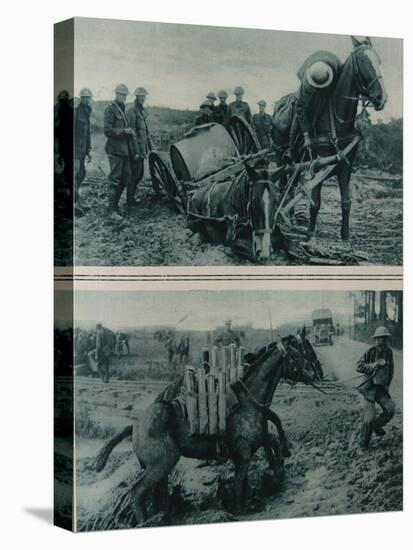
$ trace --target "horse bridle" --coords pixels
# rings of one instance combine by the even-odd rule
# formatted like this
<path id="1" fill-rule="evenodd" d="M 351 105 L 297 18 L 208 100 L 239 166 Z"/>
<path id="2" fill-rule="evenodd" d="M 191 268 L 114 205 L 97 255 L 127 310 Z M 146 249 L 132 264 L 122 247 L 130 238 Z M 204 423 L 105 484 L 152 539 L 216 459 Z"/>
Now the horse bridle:
<path id="1" fill-rule="evenodd" d="M 367 86 L 363 82 L 356 54 L 356 52 L 362 48 L 364 49 L 369 48 L 373 50 L 374 49 L 364 45 L 359 46 L 351 52 L 351 61 L 354 68 L 354 72 L 356 76 L 356 85 L 359 91 L 360 95 L 366 99 L 365 106 L 367 106 L 371 102 L 368 97 L 370 89 L 376 82 L 383 81 L 383 76 L 380 74 L 376 74 L 376 76 L 371 80 Z M 343 96 L 349 99 L 359 101 L 361 97 Z"/>

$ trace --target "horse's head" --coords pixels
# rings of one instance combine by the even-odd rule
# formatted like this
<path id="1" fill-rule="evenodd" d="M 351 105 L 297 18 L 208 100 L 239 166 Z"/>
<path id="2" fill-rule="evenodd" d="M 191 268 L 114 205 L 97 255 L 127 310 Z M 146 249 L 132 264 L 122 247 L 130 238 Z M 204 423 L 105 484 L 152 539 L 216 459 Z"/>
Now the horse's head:
<path id="1" fill-rule="evenodd" d="M 356 84 L 358 92 L 365 98 L 370 101 L 376 111 L 382 110 L 387 102 L 387 92 L 386 92 L 380 66 L 381 62 L 379 56 L 372 46 L 372 43 L 369 37 L 360 38 L 351 36 L 354 48 L 351 57 L 356 77 Z"/>
<path id="2" fill-rule="evenodd" d="M 269 257 L 271 252 L 271 234 L 275 209 L 278 199 L 277 188 L 270 179 L 266 165 L 262 164 L 253 166 L 247 162 L 246 169 L 249 180 L 250 189 L 249 198 L 249 217 L 251 225 L 253 253 L 256 258 L 265 259 Z"/>

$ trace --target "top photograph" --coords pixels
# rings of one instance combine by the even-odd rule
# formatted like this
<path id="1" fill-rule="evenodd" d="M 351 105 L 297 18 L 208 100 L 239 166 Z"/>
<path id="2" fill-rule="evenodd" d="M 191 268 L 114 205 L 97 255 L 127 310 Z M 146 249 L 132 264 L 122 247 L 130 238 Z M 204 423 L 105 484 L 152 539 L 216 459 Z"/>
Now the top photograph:
<path id="1" fill-rule="evenodd" d="M 402 266 L 403 260 L 403 39 L 366 36 L 325 34 L 81 18 L 75 18 L 55 25 L 54 155 L 55 265 L 60 266 Z"/>

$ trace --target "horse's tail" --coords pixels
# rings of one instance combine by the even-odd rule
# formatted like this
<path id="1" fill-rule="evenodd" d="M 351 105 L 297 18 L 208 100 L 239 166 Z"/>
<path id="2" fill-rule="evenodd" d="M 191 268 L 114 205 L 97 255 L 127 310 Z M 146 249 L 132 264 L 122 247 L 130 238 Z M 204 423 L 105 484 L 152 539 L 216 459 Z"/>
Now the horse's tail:
<path id="1" fill-rule="evenodd" d="M 125 427 L 122 431 L 117 434 L 106 443 L 99 452 L 96 458 L 95 465 L 95 469 L 98 473 L 104 468 L 111 453 L 114 448 L 124 439 L 128 437 L 132 436 L 133 427 L 134 426 L 130 425 Z"/>

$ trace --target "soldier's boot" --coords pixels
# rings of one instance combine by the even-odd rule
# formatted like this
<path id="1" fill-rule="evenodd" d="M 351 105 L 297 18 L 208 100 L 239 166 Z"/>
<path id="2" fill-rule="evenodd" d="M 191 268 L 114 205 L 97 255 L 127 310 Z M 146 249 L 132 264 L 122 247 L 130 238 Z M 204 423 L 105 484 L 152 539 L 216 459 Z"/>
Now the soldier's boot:
<path id="1" fill-rule="evenodd" d="M 139 182 L 137 179 L 133 179 L 129 184 L 127 187 L 126 193 L 127 205 L 129 208 L 137 206 L 140 202 L 135 199 L 136 191 Z"/>
<path id="2" fill-rule="evenodd" d="M 316 226 L 316 222 L 319 210 L 319 205 L 315 205 L 310 207 L 310 220 L 309 225 L 307 231 L 309 239 L 310 238 L 314 237 Z"/>
<path id="3" fill-rule="evenodd" d="M 349 225 L 350 217 L 351 205 L 351 201 L 343 201 L 342 204 L 342 214 L 341 235 L 341 239 L 344 241 L 348 241 L 350 237 Z"/>
<path id="4" fill-rule="evenodd" d="M 118 202 L 120 197 L 119 188 L 114 185 L 108 185 L 108 206 L 107 210 L 108 218 L 112 221 L 120 221 L 124 218 L 120 214 L 118 210 Z"/>
<path id="5" fill-rule="evenodd" d="M 361 435 L 361 444 L 362 448 L 367 449 L 369 446 L 373 431 L 373 426 L 371 422 L 363 422 L 362 426 Z"/>

